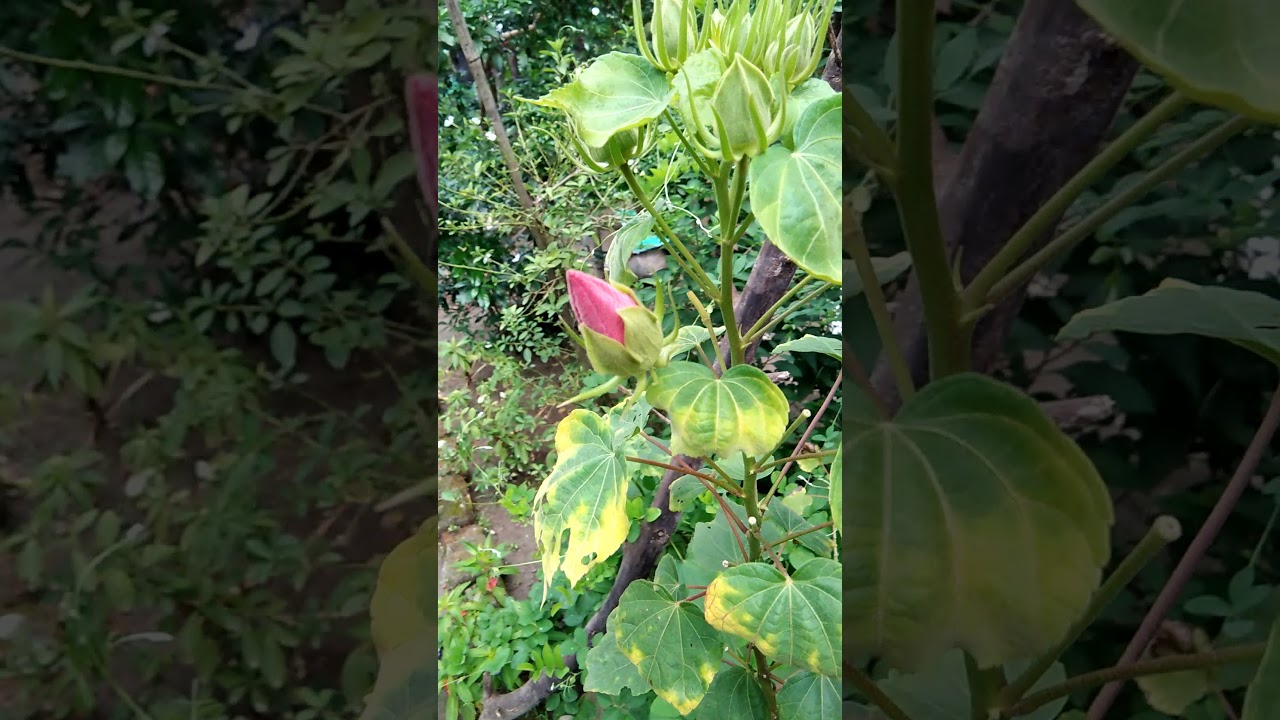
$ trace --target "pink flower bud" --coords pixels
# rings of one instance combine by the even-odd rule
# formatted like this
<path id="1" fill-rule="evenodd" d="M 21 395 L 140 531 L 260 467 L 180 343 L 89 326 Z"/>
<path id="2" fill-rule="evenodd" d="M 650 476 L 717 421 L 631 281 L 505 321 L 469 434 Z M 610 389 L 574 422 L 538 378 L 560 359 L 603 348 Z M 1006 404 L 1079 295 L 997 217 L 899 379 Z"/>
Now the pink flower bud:
<path id="1" fill-rule="evenodd" d="M 576 270 L 568 270 L 567 281 L 571 309 L 580 324 L 621 344 L 625 344 L 625 326 L 622 318 L 617 312 L 623 308 L 632 307 L 638 304 L 633 297 L 619 290 L 606 281 Z"/>
<path id="2" fill-rule="evenodd" d="M 408 105 L 410 132 L 413 151 L 416 161 L 419 182 L 426 203 L 433 215 L 438 214 L 438 134 L 437 130 L 438 114 L 438 85 L 436 75 L 427 73 L 419 73 L 406 78 L 406 96 Z"/>

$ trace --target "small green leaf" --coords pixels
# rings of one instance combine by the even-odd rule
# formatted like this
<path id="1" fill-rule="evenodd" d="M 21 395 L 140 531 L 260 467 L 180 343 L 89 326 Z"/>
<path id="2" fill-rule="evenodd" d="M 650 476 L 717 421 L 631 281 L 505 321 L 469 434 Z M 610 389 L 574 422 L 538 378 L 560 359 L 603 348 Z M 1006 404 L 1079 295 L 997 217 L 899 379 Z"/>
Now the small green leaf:
<path id="1" fill-rule="evenodd" d="M 1273 622 L 1267 646 L 1256 675 L 1246 694 L 1241 720 L 1280 720 L 1280 682 L 1276 682 L 1280 675 L 1280 618 Z"/>
<path id="2" fill-rule="evenodd" d="M 1213 286 L 1200 286 L 1174 279 L 1168 279 L 1144 295 L 1126 298 L 1076 314 L 1059 333 L 1059 339 L 1078 339 L 1097 332 L 1125 331 L 1157 335 L 1190 334 L 1227 340 L 1258 354 L 1272 363 L 1280 364 L 1280 301 L 1260 293 Z"/>
<path id="3" fill-rule="evenodd" d="M 851 644 L 856 652 L 880 655 L 895 667 L 914 671 L 929 666 L 952 645 L 968 650 L 983 668 L 1034 655 L 1056 643 L 1087 606 L 1110 554 L 1111 503 L 1105 485 L 1085 454 L 1021 391 L 979 374 L 959 374 L 931 383 L 904 404 L 897 417 L 887 422 L 879 417 L 864 394 L 856 393 L 853 411 L 846 419 L 843 439 L 849 441 L 852 506 L 860 510 L 846 519 L 841 536 L 849 569 L 843 608 L 854 620 Z"/>
<path id="4" fill-rule="evenodd" d="M 614 635 L 620 652 L 635 665 L 641 676 L 653 687 L 656 694 L 686 716 L 702 701 L 719 669 L 723 648 L 719 637 L 693 604 L 676 601 L 664 587 L 648 581 L 635 581 L 623 592 L 617 607 L 608 620 L 608 632 Z"/>
<path id="5" fill-rule="evenodd" d="M 1280 85 L 1275 79 L 1280 76 L 1280 54 L 1275 52 L 1273 28 L 1280 27 L 1280 5 L 1272 0 L 1179 0 L 1077 0 L 1078 4 L 1133 54 L 1168 78 L 1171 83 L 1197 101 L 1230 109 L 1268 122 L 1280 122 Z"/>
<path id="6" fill-rule="evenodd" d="M 625 542 L 630 526 L 626 505 L 630 469 L 623 446 L 630 433 L 615 432 L 607 420 L 585 410 L 576 409 L 558 424 L 555 440 L 557 461 L 550 475 L 539 488 L 534 499 L 534 532 L 542 558 L 544 588 L 548 587 L 557 569 L 563 570 L 571 585 L 575 585 L 592 567 L 610 557 Z M 563 545 L 562 537 L 567 530 L 569 535 L 567 547 Z"/>
<path id="7" fill-rule="evenodd" d="M 834 679 L 830 677 L 805 671 L 801 671 L 789 677 L 777 694 L 778 720 L 838 720 L 841 716 L 841 692 Z"/>
<path id="8" fill-rule="evenodd" d="M 842 361 L 842 342 L 835 338 L 816 336 L 807 334 L 799 338 L 783 343 L 774 348 L 773 354 L 807 352 L 824 354 Z"/>
<path id="9" fill-rule="evenodd" d="M 596 59 L 590 66 L 579 72 L 574 81 L 530 102 L 562 110 L 568 114 L 583 142 L 592 147 L 602 147 L 617 133 L 642 126 L 656 118 L 666 109 L 675 92 L 664 73 L 652 67 L 643 57 L 619 52 L 611 52 Z"/>
<path id="10" fill-rule="evenodd" d="M 842 175 L 842 131 L 841 120 L 842 96 L 835 95 L 810 104 L 795 124 L 793 149 L 777 144 L 754 160 L 750 168 L 750 200 L 757 219 L 769 239 L 791 260 L 815 277 L 840 286 L 842 279 L 842 212 L 841 201 Z"/>
<path id="11" fill-rule="evenodd" d="M 273 356 L 284 368 L 292 368 L 296 362 L 297 336 L 291 325 L 284 321 L 276 323 L 272 330 L 269 339 L 270 348 Z"/>
<path id="12" fill-rule="evenodd" d="M 838 533 L 843 533 L 842 524 L 842 444 L 837 448 L 837 452 L 833 460 L 829 478 L 829 496 L 828 500 L 834 529 Z"/>
<path id="13" fill-rule="evenodd" d="M 668 410 L 673 426 L 671 449 L 673 453 L 697 457 L 728 457 L 740 452 L 752 457 L 759 457 L 773 450 L 785 432 L 789 407 L 784 395 L 760 369 L 746 365 L 735 365 L 718 378 L 703 364 L 680 361 L 658 370 L 656 382 L 647 390 L 647 398 L 654 408 Z"/>
<path id="14" fill-rule="evenodd" d="M 669 509 L 674 512 L 680 512 L 684 510 L 688 503 L 696 499 L 706 491 L 706 487 L 700 479 L 691 475 L 683 475 L 671 483 L 670 490 Z"/>
<path id="15" fill-rule="evenodd" d="M 766 655 L 783 663 L 836 677 L 840 671 L 842 624 L 841 617 L 841 565 L 833 560 L 815 557 L 788 578 L 770 564 L 755 562 L 728 568 L 707 587 L 705 615 L 711 626 L 752 643 Z"/>
<path id="16" fill-rule="evenodd" d="M 672 342 L 664 347 L 662 351 L 662 357 L 665 361 L 669 362 L 681 355 L 710 340 L 710 332 L 704 327 L 700 325 L 687 325 L 680 328 Z M 724 327 L 717 327 L 717 333 L 722 332 Z"/>
<path id="17" fill-rule="evenodd" d="M 636 245 L 650 234 L 654 221 L 652 216 L 645 211 L 630 220 L 615 233 L 613 240 L 606 254 L 605 263 L 606 279 L 629 287 L 637 280 L 637 276 L 631 271 L 628 262 Z"/>

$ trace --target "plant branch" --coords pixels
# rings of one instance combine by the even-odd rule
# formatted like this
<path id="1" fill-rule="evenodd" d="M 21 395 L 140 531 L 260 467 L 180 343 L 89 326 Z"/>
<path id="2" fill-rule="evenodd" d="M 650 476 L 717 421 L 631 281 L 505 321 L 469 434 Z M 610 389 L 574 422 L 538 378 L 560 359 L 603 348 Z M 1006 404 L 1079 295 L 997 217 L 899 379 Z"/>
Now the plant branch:
<path id="1" fill-rule="evenodd" d="M 1195 536 L 1151 607 L 1116 665 L 1123 668 L 1136 662 L 1151 641 L 1162 622 L 1168 614 L 1247 487 L 1280 424 L 1280 387 L 1273 393 L 1267 410 L 1237 468 L 1206 520 Z M 1101 720 L 1114 702 L 1122 686 L 1119 681 L 1105 685 L 1088 709 L 1087 720 Z"/>
<path id="2" fill-rule="evenodd" d="M 1160 184 L 1167 181 L 1188 165 L 1204 157 L 1253 123 L 1243 116 L 1234 116 L 1167 159 L 1137 182 L 1123 189 L 1084 218 L 1069 227 L 1040 250 L 994 282 L 987 296 L 987 302 L 997 302 L 1031 279 L 1054 259 L 1060 256 L 1091 235 L 1100 227 Z"/>
<path id="3" fill-rule="evenodd" d="M 1003 279 L 1008 283 L 1010 271 L 1029 251 L 1037 239 L 1052 231 L 1058 220 L 1085 191 L 1095 184 L 1174 116 L 1189 104 L 1189 99 L 1180 92 L 1175 91 L 1107 146 L 1051 196 L 1014 234 L 968 285 L 961 294 L 967 310 L 976 309 L 987 303 L 992 287 Z M 1028 275 L 1013 283 L 1014 288 L 1030 279 Z M 1025 275 L 1026 269 L 1020 266 L 1020 270 Z"/>
<path id="4" fill-rule="evenodd" d="M 1266 642 L 1262 642 L 1200 653 L 1172 655 L 1125 664 L 1081 674 L 1032 694 L 1001 713 L 1001 718 L 1012 718 L 1028 714 L 1057 699 L 1109 682 L 1126 680 L 1142 676 L 1163 674 L 1187 670 L 1207 669 L 1237 662 L 1249 661 L 1261 658 L 1266 648 Z"/>
<path id="5" fill-rule="evenodd" d="M 869 677 L 859 669 L 845 662 L 844 667 L 846 671 L 845 676 L 858 692 L 860 693 L 891 720 L 913 720 L 910 716 L 904 711 Z"/>
<path id="6" fill-rule="evenodd" d="M 898 86 L 899 98 L 897 133 L 898 173 L 896 191 L 898 210 L 908 250 L 921 285 L 931 379 L 936 379 L 969 369 L 968 348 L 961 330 L 960 308 L 941 228 L 933 183 L 932 130 L 933 89 L 932 85 L 935 12 L 931 3 L 902 1 L 897 3 L 898 59 Z"/>
<path id="7" fill-rule="evenodd" d="M 914 394 L 915 386 L 901 346 L 896 336 L 883 290 L 877 280 L 871 256 L 861 224 L 856 217 L 844 219 L 852 229 L 852 243 L 849 249 L 854 261 L 867 303 L 880 339 L 882 356 L 892 372 L 897 385 L 899 396 L 904 402 Z"/>

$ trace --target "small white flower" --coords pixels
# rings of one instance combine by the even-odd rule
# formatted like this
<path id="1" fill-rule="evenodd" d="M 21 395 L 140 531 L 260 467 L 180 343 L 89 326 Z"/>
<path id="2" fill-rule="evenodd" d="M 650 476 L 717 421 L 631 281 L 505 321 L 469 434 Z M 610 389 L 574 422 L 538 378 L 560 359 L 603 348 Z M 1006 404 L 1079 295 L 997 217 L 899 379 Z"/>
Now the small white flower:
<path id="1" fill-rule="evenodd" d="M 504 399 L 507 397 L 507 393 L 504 391 L 500 391 L 499 394 L 500 399 Z"/>
<path id="2" fill-rule="evenodd" d="M 496 141 L 496 134 L 492 131 L 487 131 L 485 134 L 486 139 L 490 141 Z"/>
<path id="3" fill-rule="evenodd" d="M 471 124 L 475 125 L 479 125 L 480 123 L 480 118 L 478 117 L 474 117 L 470 119 Z"/>
<path id="4" fill-rule="evenodd" d="M 598 16 L 600 12 L 599 8 L 597 7 L 592 7 L 591 12 L 592 16 Z"/>
<path id="5" fill-rule="evenodd" d="M 445 128 L 446 127 L 453 127 L 455 124 L 455 118 L 452 114 L 446 117 L 446 118 L 443 124 Z"/>
<path id="6" fill-rule="evenodd" d="M 500 23 L 496 23 L 496 28 L 500 33 L 504 28 L 504 27 L 503 23 L 499 22 Z"/>
<path id="7" fill-rule="evenodd" d="M 727 560 L 722 560 L 722 567 L 724 568 L 728 568 L 729 566 L 729 561 Z"/>
<path id="8" fill-rule="evenodd" d="M 445 445 L 445 441 L 443 440 L 438 440 L 438 449 L 444 447 Z"/>
<path id="9" fill-rule="evenodd" d="M 836 320 L 830 324 L 829 328 L 830 332 L 837 336 L 842 335 L 842 321 Z"/>

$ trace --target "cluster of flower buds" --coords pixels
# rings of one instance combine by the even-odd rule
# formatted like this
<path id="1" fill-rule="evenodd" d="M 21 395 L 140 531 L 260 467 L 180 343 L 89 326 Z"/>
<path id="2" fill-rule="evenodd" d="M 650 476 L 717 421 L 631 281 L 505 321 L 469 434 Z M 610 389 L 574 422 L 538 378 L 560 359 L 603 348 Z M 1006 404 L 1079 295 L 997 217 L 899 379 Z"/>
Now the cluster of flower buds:
<path id="1" fill-rule="evenodd" d="M 586 168 L 593 172 L 599 173 L 618 168 L 624 164 L 642 156 L 655 145 L 655 139 L 648 125 L 622 131 L 615 134 L 601 147 L 590 146 L 583 142 L 576 132 L 570 131 L 570 139 L 578 153 L 578 158 Z"/>
<path id="2" fill-rule="evenodd" d="M 818 30 L 824 29 L 834 6 L 834 0 L 757 0 L 754 10 L 750 8 L 750 0 L 732 0 L 725 11 L 713 6 L 709 15 L 708 44 L 731 57 L 738 53 L 769 77 L 780 75 L 785 80 L 788 91 L 811 77 L 820 61 L 825 35 Z"/>
<path id="3" fill-rule="evenodd" d="M 612 376 L 626 377 L 643 375 L 658 363 L 663 342 L 659 321 L 654 313 L 641 305 L 633 292 L 624 286 L 606 281 L 576 270 L 569 270 L 566 278 L 571 309 L 577 321 L 591 365 L 598 372 Z"/>

